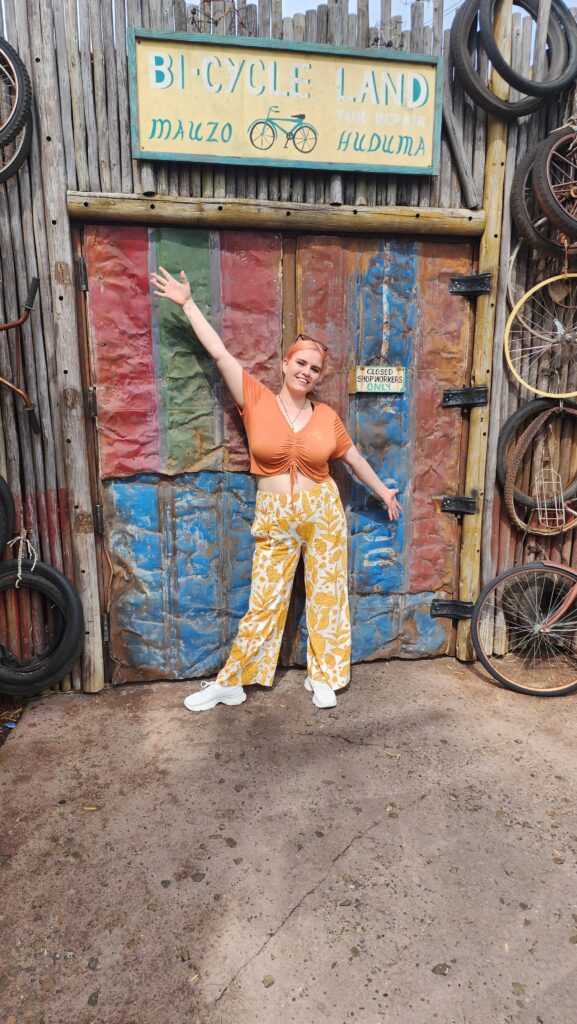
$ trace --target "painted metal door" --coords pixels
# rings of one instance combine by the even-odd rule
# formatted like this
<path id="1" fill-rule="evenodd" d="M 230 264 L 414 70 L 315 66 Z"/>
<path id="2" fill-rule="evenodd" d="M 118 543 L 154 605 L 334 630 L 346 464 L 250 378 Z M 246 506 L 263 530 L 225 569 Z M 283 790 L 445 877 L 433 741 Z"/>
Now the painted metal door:
<path id="1" fill-rule="evenodd" d="M 335 470 L 350 524 L 349 563 L 354 662 L 381 657 L 426 657 L 450 652 L 453 638 L 451 623 L 429 618 L 431 599 L 456 596 L 460 531 L 458 520 L 440 511 L 440 496 L 459 493 L 466 433 L 459 410 L 441 408 L 443 389 L 466 384 L 472 334 L 472 317 L 468 300 L 448 294 L 449 277 L 470 272 L 473 256 L 471 243 L 402 238 L 307 236 L 296 239 L 268 233 L 105 227 L 84 228 L 82 244 L 86 263 L 90 373 L 97 397 L 97 444 L 100 499 L 104 507 L 106 599 L 110 612 L 110 649 L 113 682 L 199 677 L 215 673 L 222 664 L 248 602 L 252 548 L 250 529 L 255 490 L 241 420 L 211 363 L 178 310 L 152 297 L 147 274 L 158 265 L 188 273 L 196 300 L 245 367 L 273 389 L 280 389 L 282 345 L 303 329 L 329 345 L 329 365 L 318 397 L 336 407 L 353 438 L 380 476 L 400 490 L 404 516 L 391 524 L 382 505 L 338 464 Z M 349 394 L 349 371 L 356 364 L 404 365 L 408 386 L 402 395 Z M 306 643 L 301 585 L 298 578 L 281 657 L 284 664 L 304 664 Z"/>

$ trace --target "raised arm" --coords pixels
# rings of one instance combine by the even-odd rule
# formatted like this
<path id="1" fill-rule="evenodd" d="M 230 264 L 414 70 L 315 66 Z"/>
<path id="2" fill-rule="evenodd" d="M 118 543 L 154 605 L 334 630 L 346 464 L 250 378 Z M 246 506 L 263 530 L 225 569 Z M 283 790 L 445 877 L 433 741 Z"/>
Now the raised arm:
<path id="1" fill-rule="evenodd" d="M 184 271 L 180 271 L 179 281 L 160 265 L 157 272 L 152 272 L 150 278 L 156 296 L 170 300 L 181 307 L 199 341 L 214 360 L 224 379 L 226 384 L 238 406 L 242 409 L 244 405 L 242 367 L 240 363 L 226 348 L 221 338 L 205 317 L 192 298 L 190 286 Z"/>
<path id="2" fill-rule="evenodd" d="M 353 444 L 341 457 L 341 461 L 348 465 L 356 477 L 363 483 L 385 504 L 390 520 L 398 520 L 402 511 L 396 497 L 398 490 L 389 488 L 382 482 L 365 458 L 361 454 Z"/>

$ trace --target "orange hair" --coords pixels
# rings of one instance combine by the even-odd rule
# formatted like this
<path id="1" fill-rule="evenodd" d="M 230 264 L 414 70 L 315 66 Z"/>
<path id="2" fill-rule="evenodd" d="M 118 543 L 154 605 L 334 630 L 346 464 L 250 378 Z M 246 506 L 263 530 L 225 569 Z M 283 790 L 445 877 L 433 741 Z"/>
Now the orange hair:
<path id="1" fill-rule="evenodd" d="M 299 335 L 286 352 L 284 358 L 290 359 L 297 351 L 308 349 L 313 349 L 319 354 L 322 369 L 326 360 L 326 356 L 327 348 L 321 343 L 307 336 Z"/>

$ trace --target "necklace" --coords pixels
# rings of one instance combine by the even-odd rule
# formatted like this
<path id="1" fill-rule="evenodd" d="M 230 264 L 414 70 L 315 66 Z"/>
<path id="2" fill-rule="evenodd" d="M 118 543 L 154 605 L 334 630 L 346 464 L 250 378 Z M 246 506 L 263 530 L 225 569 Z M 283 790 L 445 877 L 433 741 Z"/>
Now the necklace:
<path id="1" fill-rule="evenodd" d="M 294 432 L 295 428 L 294 425 L 307 404 L 308 400 L 309 399 L 305 399 L 305 402 L 292 421 L 279 393 L 279 395 L 277 396 L 291 428 Z"/>

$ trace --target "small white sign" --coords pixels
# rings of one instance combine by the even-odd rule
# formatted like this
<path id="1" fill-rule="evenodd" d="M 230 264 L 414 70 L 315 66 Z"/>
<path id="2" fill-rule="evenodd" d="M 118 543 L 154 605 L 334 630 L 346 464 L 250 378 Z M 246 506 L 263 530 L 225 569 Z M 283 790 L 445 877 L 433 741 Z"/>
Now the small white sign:
<path id="1" fill-rule="evenodd" d="M 356 367 L 356 392 L 387 393 L 401 393 L 405 391 L 405 366 L 366 366 L 362 365 Z"/>

